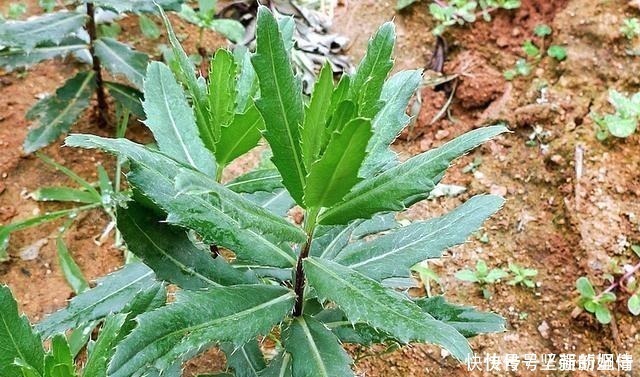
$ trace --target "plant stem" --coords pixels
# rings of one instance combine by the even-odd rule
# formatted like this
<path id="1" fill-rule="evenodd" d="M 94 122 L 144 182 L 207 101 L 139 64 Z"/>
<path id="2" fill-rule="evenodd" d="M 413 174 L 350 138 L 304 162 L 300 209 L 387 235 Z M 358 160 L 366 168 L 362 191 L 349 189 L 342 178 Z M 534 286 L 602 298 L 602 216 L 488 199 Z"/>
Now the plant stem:
<path id="1" fill-rule="evenodd" d="M 294 290 L 296 294 L 296 299 L 293 314 L 294 317 L 302 316 L 303 310 L 305 284 L 306 280 L 303 267 L 303 260 L 308 257 L 312 242 L 317 219 L 320 210 L 311 208 L 306 214 L 305 219 L 305 231 L 307 234 L 307 240 L 302 248 L 297 260 L 294 286 Z"/>
<path id="2" fill-rule="evenodd" d="M 619 279 L 608 287 L 606 290 L 601 293 L 598 297 L 602 296 L 603 294 L 611 292 L 619 286 L 624 287 L 624 282 L 632 276 L 637 272 L 640 271 L 640 263 L 638 263 L 631 269 L 627 272 Z"/>
<path id="3" fill-rule="evenodd" d="M 93 63 L 92 68 L 94 72 L 96 80 L 98 126 L 101 128 L 107 127 L 108 122 L 108 110 L 104 85 L 101 72 L 102 72 L 100 60 L 95 53 L 94 43 L 97 38 L 97 32 L 95 18 L 95 13 L 94 4 L 88 1 L 86 5 L 87 9 L 87 14 L 89 18 L 87 26 L 87 30 L 90 38 L 89 46 L 89 50 Z"/>

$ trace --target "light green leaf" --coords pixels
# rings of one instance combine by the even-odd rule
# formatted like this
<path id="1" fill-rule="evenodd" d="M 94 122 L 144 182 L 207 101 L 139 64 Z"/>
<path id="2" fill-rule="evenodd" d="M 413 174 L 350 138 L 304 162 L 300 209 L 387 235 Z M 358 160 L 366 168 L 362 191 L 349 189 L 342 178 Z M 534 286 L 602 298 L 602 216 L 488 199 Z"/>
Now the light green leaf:
<path id="1" fill-rule="evenodd" d="M 131 49 L 128 45 L 121 43 L 114 39 L 110 38 L 101 38 L 95 41 L 95 52 L 98 57 L 107 70 L 114 75 L 122 75 L 128 79 L 137 89 L 142 89 L 149 57 L 145 54 Z"/>
<path id="2" fill-rule="evenodd" d="M 238 21 L 234 19 L 213 19 L 210 24 L 211 29 L 229 39 L 231 42 L 236 43 L 240 42 L 244 39 L 245 30 L 244 26 Z"/>
<path id="3" fill-rule="evenodd" d="M 262 136 L 261 132 L 264 128 L 264 122 L 260 113 L 255 106 L 251 105 L 244 114 L 237 114 L 229 124 L 221 128 L 220 140 L 216 146 L 216 159 L 218 164 L 224 166 L 228 165 L 229 163 L 257 146 Z"/>
<path id="4" fill-rule="evenodd" d="M 630 313 L 636 316 L 640 315 L 640 293 L 636 293 L 629 298 L 627 304 Z"/>
<path id="5" fill-rule="evenodd" d="M 284 330 L 282 336 L 285 349 L 292 357 L 293 375 L 298 376 L 312 377 L 355 376 L 350 367 L 352 361 L 332 332 L 321 323 L 309 316 L 305 315 L 294 319 L 290 326 Z"/>
<path id="6" fill-rule="evenodd" d="M 127 264 L 122 269 L 99 280 L 96 287 L 82 293 L 72 299 L 67 307 L 46 317 L 36 325 L 36 329 L 46 338 L 69 329 L 78 327 L 82 324 L 104 317 L 110 313 L 116 313 L 124 307 L 135 296 L 137 292 L 153 283 L 154 279 L 153 271 L 141 263 Z"/>
<path id="7" fill-rule="evenodd" d="M 163 308 L 141 315 L 138 320 L 139 324 L 133 331 L 119 346 L 109 368 L 109 377 L 130 377 L 152 367 L 162 370 L 183 359 L 184 354 L 195 349 L 202 350 L 217 342 L 230 342 L 239 345 L 260 334 L 264 334 L 283 319 L 292 308 L 295 294 L 287 289 L 276 286 L 241 286 L 213 288 L 204 291 L 179 291 L 176 295 L 176 301 Z"/>
<path id="8" fill-rule="evenodd" d="M 389 147 L 411 120 L 406 112 L 410 99 L 422 82 L 422 70 L 400 71 L 391 77 L 383 86 L 380 98 L 384 105 L 372 121 L 373 134 L 367 148 L 367 156 L 361 169 L 361 176 L 368 177 L 380 173 L 387 165 L 396 163 L 396 155 Z"/>
<path id="9" fill-rule="evenodd" d="M 298 82 L 294 76 L 292 67 L 277 22 L 272 14 L 264 7 L 260 7 L 258 11 L 257 44 L 256 53 L 251 59 L 259 81 L 261 92 L 261 97 L 256 104 L 264 119 L 266 129 L 264 136 L 270 145 L 273 152 L 272 160 L 280 172 L 285 186 L 299 205 L 303 205 L 302 197 L 306 174 L 300 143 L 300 128 L 304 118 L 301 89 Z"/>
<path id="10" fill-rule="evenodd" d="M 58 334 L 52 338 L 50 352 L 46 355 L 44 360 L 45 376 L 48 377 L 75 377 L 76 375 L 74 362 L 69 345 L 64 335 L 62 334 Z"/>
<path id="11" fill-rule="evenodd" d="M 476 273 L 475 272 L 468 269 L 464 269 L 459 271 L 455 273 L 455 277 L 460 280 L 470 282 L 479 282 L 478 277 Z"/>
<path id="12" fill-rule="evenodd" d="M 107 317 L 102 326 L 97 340 L 91 349 L 88 356 L 87 361 L 83 370 L 83 377 L 103 377 L 107 375 L 108 362 L 114 353 L 119 333 L 126 319 L 127 314 L 121 313 L 115 315 L 111 315 Z"/>
<path id="13" fill-rule="evenodd" d="M 611 313 L 607 307 L 603 305 L 597 305 L 595 309 L 595 312 L 596 318 L 600 323 L 605 325 L 610 323 L 612 318 Z"/>
<path id="14" fill-rule="evenodd" d="M 27 21 L 9 21 L 0 23 L 0 46 L 18 47 L 28 52 L 42 42 L 52 42 L 56 44 L 60 42 L 71 33 L 76 31 L 84 25 L 86 17 L 85 14 L 74 12 L 56 12 L 33 18 Z"/>
<path id="15" fill-rule="evenodd" d="M 342 199 L 360 179 L 358 177 L 358 172 L 365 155 L 366 146 L 372 134 L 370 119 L 357 118 L 346 124 L 342 130 L 334 133 L 321 158 L 311 165 L 307 179 L 304 200 L 307 206 L 313 208 L 330 207 Z"/>
<path id="16" fill-rule="evenodd" d="M 238 193 L 252 193 L 260 191 L 271 192 L 279 188 L 282 188 L 282 179 L 279 173 L 276 169 L 258 169 L 242 175 L 226 184 L 226 187 Z"/>
<path id="17" fill-rule="evenodd" d="M 167 66 L 158 62 L 152 62 L 148 67 L 146 80 L 144 85 L 145 99 L 143 105 L 148 119 L 144 122 L 152 131 L 161 151 L 175 159 L 191 166 L 207 174 L 214 175 L 216 170 L 215 163 L 211 154 L 205 147 L 199 136 L 193 113 L 186 99 L 182 89 Z"/>
<path id="18" fill-rule="evenodd" d="M 119 103 L 127 109 L 134 115 L 140 119 L 144 119 L 145 115 L 142 103 L 144 94 L 136 89 L 125 85 L 113 82 L 105 82 L 105 86 L 113 98 Z"/>
<path id="19" fill-rule="evenodd" d="M 234 58 L 231 52 L 221 48 L 217 50 L 212 60 L 208 80 L 208 96 L 210 115 L 211 120 L 210 125 L 210 133 L 215 141 L 219 140 L 222 128 L 229 125 L 234 117 L 236 90 L 235 85 L 237 74 L 237 66 Z"/>
<path id="20" fill-rule="evenodd" d="M 36 128 L 30 129 L 23 146 L 26 153 L 31 153 L 49 144 L 54 141 L 62 134 L 67 132 L 71 126 L 89 105 L 92 96 L 95 89 L 95 74 L 91 71 L 81 72 L 69 80 L 61 87 L 57 89 L 55 95 L 47 97 L 41 100 L 28 111 L 26 115 L 27 119 L 32 120 L 38 120 L 39 124 Z"/>
<path id="21" fill-rule="evenodd" d="M 410 277 L 410 270 L 413 265 L 427 259 L 439 258 L 446 249 L 464 242 L 472 232 L 476 231 L 486 219 L 499 210 L 505 201 L 499 196 L 482 195 L 473 197 L 454 210 L 440 217 L 425 221 L 415 222 L 410 225 L 393 230 L 386 234 L 370 241 L 358 241 L 346 247 L 336 258 L 336 262 L 356 270 L 369 277 L 379 281 L 391 277 Z"/>
<path id="22" fill-rule="evenodd" d="M 234 50 L 234 58 L 236 59 L 236 63 L 240 68 L 240 70 L 236 84 L 237 97 L 236 98 L 236 113 L 243 113 L 247 108 L 249 102 L 253 103 L 253 101 L 249 101 L 257 90 L 256 75 L 251 62 L 251 54 L 246 47 L 240 46 L 236 46 Z"/>
<path id="23" fill-rule="evenodd" d="M 621 138 L 626 138 L 634 133 L 637 127 L 638 120 L 632 117 L 625 117 L 618 114 L 609 114 L 604 116 L 604 121 L 609 131 L 613 136 Z"/>
<path id="24" fill-rule="evenodd" d="M 259 377 L 292 377 L 292 360 L 291 355 L 281 352 L 272 360 L 266 368 L 259 373 Z"/>
<path id="25" fill-rule="evenodd" d="M 264 369 L 266 366 L 263 355 L 258 343 L 254 338 L 244 345 L 237 347 L 230 343 L 226 343 L 220 346 L 225 353 L 228 366 L 234 369 L 234 377 L 258 377 L 260 371 Z"/>
<path id="26" fill-rule="evenodd" d="M 158 278 L 177 285 L 184 289 L 198 289 L 213 286 L 232 285 L 257 282 L 257 279 L 249 274 L 244 274 L 230 266 L 222 257 L 213 259 L 208 253 L 195 247 L 184 230 L 173 227 L 162 222 L 150 211 L 134 202 L 129 202 L 127 209 L 119 208 L 117 214 L 117 224 L 127 245 L 128 250 L 133 253 L 154 270 Z"/>
<path id="27" fill-rule="evenodd" d="M 64 277 L 76 294 L 81 293 L 89 289 L 89 285 L 64 242 L 61 235 L 59 235 L 56 242 L 58 261 Z"/>
<path id="28" fill-rule="evenodd" d="M 585 298 L 591 298 L 595 297 L 596 293 L 592 285 L 587 277 L 581 277 L 577 279 L 576 284 L 577 289 L 581 296 Z"/>
<path id="29" fill-rule="evenodd" d="M 91 321 L 86 324 L 78 327 L 72 331 L 69 336 L 68 341 L 72 355 L 75 358 L 81 350 L 85 347 L 98 323 L 97 321 Z"/>
<path id="30" fill-rule="evenodd" d="M 44 352 L 40 336 L 33 331 L 27 317 L 19 315 L 17 304 L 11 293 L 10 289 L 6 286 L 2 285 L 0 289 L 0 351 L 0 375 L 4 377 L 22 377 L 21 368 L 13 364 L 15 359 L 20 359 L 25 363 L 29 365 L 36 370 L 39 374 L 43 373 Z"/>
<path id="31" fill-rule="evenodd" d="M 419 0 L 397 0 L 396 5 L 396 10 L 402 10 L 408 7 L 414 3 L 418 1 Z"/>
<path id="32" fill-rule="evenodd" d="M 76 37 L 66 37 L 58 44 L 51 42 L 43 42 L 32 48 L 27 51 L 17 47 L 7 47 L 0 50 L 0 68 L 10 72 L 18 68 L 27 68 L 42 61 L 59 57 L 65 57 L 70 53 L 82 50 L 88 47 L 86 42 Z"/>
<path id="33" fill-rule="evenodd" d="M 436 320 L 430 315 L 425 313 L 415 304 L 399 293 L 384 287 L 379 283 L 353 270 L 330 261 L 310 257 L 305 260 L 304 267 L 309 282 L 319 297 L 331 300 L 344 311 L 351 322 L 365 322 L 378 329 L 387 332 L 403 343 L 413 341 L 434 343 L 448 350 L 454 356 L 460 360 L 465 360 L 472 352 L 465 338 L 451 326 Z"/>
<path id="34" fill-rule="evenodd" d="M 156 23 L 149 17 L 143 14 L 139 14 L 138 17 L 140 30 L 145 37 L 152 40 L 155 40 L 159 38 L 161 34 L 160 30 Z"/>
<path id="35" fill-rule="evenodd" d="M 315 84 L 309 105 L 305 109 L 304 123 L 301 136 L 302 144 L 302 153 L 308 171 L 319 156 L 322 149 L 323 133 L 329 118 L 331 114 L 329 113 L 331 102 L 332 94 L 334 90 L 333 81 L 333 72 L 330 64 L 326 63 L 322 68 Z"/>
<path id="36" fill-rule="evenodd" d="M 455 328 L 459 332 L 466 337 L 472 337 L 479 334 L 505 331 L 505 320 L 496 314 L 478 311 L 471 307 L 455 305 L 447 302 L 442 295 L 429 298 L 422 298 L 414 301 L 418 306 L 436 319 L 441 321 Z"/>
<path id="37" fill-rule="evenodd" d="M 357 103 L 360 116 L 371 119 L 376 115 L 380 108 L 380 96 L 384 82 L 393 65 L 392 57 L 395 40 L 395 27 L 393 23 L 387 22 L 381 26 L 370 40 L 367 49 L 366 53 L 359 65 L 350 85 L 349 98 L 353 100 Z"/>
<path id="38" fill-rule="evenodd" d="M 365 180 L 358 184 L 345 196 L 343 200 L 320 215 L 319 222 L 323 224 L 343 224 L 358 218 L 369 218 L 378 212 L 400 211 L 420 200 L 425 199 L 453 160 L 481 144 L 508 130 L 503 126 L 492 126 L 471 131 L 447 143 L 439 148 L 428 151 L 412 158 L 407 161 L 376 176 Z"/>
<path id="39" fill-rule="evenodd" d="M 31 195 L 34 200 L 41 201 L 52 201 L 73 202 L 90 204 L 88 203 L 101 203 L 101 198 L 94 195 L 93 193 L 83 190 L 66 187 L 41 187 L 34 191 Z"/>

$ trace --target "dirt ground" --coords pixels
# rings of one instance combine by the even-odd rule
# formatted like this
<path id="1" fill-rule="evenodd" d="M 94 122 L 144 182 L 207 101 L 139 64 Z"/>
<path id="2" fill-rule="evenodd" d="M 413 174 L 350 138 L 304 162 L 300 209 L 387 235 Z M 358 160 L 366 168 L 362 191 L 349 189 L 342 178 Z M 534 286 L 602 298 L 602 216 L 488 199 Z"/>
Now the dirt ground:
<path id="1" fill-rule="evenodd" d="M 453 28 L 446 36 L 449 46 L 445 73 L 460 75 L 448 116 L 431 122 L 448 98 L 426 86 L 422 91 L 422 106 L 411 129 L 396 144 L 397 152 L 404 158 L 441 144 L 475 127 L 505 121 L 513 132 L 461 159 L 447 175 L 443 182 L 468 187 L 465 193 L 457 197 L 425 202 L 411 208 L 405 216 L 412 219 L 433 217 L 453 208 L 474 194 L 491 192 L 507 198 L 505 208 L 484 225 L 489 242 L 472 236 L 469 242 L 448 252 L 445 258 L 431 264 L 442 279 L 441 288 L 450 300 L 497 312 L 508 320 L 508 332 L 477 337 L 470 342 L 476 354 L 606 354 L 631 353 L 635 361 L 633 374 L 597 372 L 530 372 L 521 367 L 518 372 L 470 372 L 433 346 L 409 346 L 390 352 L 382 348 L 365 349 L 350 347 L 360 376 L 640 376 L 640 322 L 628 313 L 623 293 L 613 307 L 614 325 L 602 326 L 586 313 L 573 313 L 577 296 L 574 283 L 579 276 L 589 276 L 601 290 L 608 285 L 605 275 L 620 276 L 617 266 L 638 263 L 629 246 L 640 241 L 640 169 L 639 136 L 598 142 L 589 113 L 610 110 L 606 99 L 608 88 L 634 93 L 640 90 L 640 58 L 628 55 L 629 43 L 619 35 L 622 18 L 640 15 L 629 1 L 568 0 L 544 1 L 525 0 L 518 10 L 494 12 L 492 22 L 477 21 L 470 27 Z M 52 204 L 38 204 L 25 195 L 43 185 L 70 184 L 63 175 L 50 170 L 36 157 L 23 155 L 21 148 L 29 123 L 23 115 L 41 93 L 51 92 L 79 68 L 72 63 L 59 61 L 40 64 L 21 75 L 0 74 L 0 224 L 59 208 Z M 10 246 L 11 261 L 0 265 L 0 283 L 9 283 L 21 307 L 33 322 L 62 306 L 72 294 L 57 265 L 54 240 L 48 239 L 60 223 L 14 234 Z M 363 53 L 368 36 L 383 22 L 394 18 L 397 25 L 396 70 L 426 67 L 435 42 L 425 0 L 401 13 L 394 12 L 395 1 L 362 0 L 345 2 L 336 8 L 335 31 L 348 35 L 353 43 L 349 52 L 356 62 Z M 96 210 L 81 219 L 67 236 L 68 245 L 86 277 L 93 279 L 119 267 L 123 255 L 108 242 L 100 247 L 93 242 L 110 220 Z M 477 259 L 485 259 L 491 267 L 505 267 L 511 262 L 538 270 L 539 287 L 533 290 L 502 284 L 491 285 L 492 299 L 484 299 L 477 286 L 454 279 L 457 270 L 475 265 Z M 565 45 L 569 57 L 560 63 L 546 57 L 534 66 L 532 75 L 507 82 L 501 74 L 523 56 L 521 45 L 527 38 L 542 43 L 532 34 L 536 24 L 550 24 L 554 33 L 543 43 Z M 43 151 L 89 180 L 96 180 L 96 164 L 102 163 L 112 172 L 113 160 L 97 152 L 60 148 L 60 142 Z M 222 356 L 213 350 L 189 363 L 185 376 L 222 367 Z M 73 130 L 111 136 L 113 129 L 99 129 L 88 112 Z M 48 240 L 35 260 L 21 260 L 19 251 L 43 239 Z M 133 121 L 128 136 L 138 140 L 149 138 L 142 125 Z M 479 157 L 483 160 L 474 172 L 465 173 L 462 169 Z M 135 22 L 124 22 L 124 33 L 134 33 Z M 178 32 L 195 37 L 193 30 L 182 26 Z M 31 11 L 36 10 L 35 1 L 28 1 Z M 152 46 L 141 46 L 152 53 Z"/>

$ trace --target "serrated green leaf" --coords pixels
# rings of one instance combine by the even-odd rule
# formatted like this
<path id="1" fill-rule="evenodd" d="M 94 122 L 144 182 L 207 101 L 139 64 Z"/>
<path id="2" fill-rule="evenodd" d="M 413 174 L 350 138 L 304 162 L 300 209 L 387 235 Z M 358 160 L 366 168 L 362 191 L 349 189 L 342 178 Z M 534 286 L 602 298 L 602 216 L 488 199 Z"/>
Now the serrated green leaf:
<path id="1" fill-rule="evenodd" d="M 216 32 L 222 35 L 234 43 L 242 42 L 245 34 L 245 29 L 243 25 L 238 21 L 234 19 L 213 19 L 210 24 L 210 28 Z"/>
<path id="2" fill-rule="evenodd" d="M 96 196 L 92 193 L 83 190 L 66 187 L 41 187 L 34 191 L 31 195 L 34 200 L 41 201 L 51 201 L 72 202 L 89 204 L 90 203 L 101 203 L 101 198 Z"/>
<path id="3" fill-rule="evenodd" d="M 141 13 L 139 12 L 154 13 L 158 11 L 158 7 L 165 10 L 179 11 L 181 6 L 182 0 L 156 0 L 152 1 L 148 0 L 93 0 L 94 4 L 99 7 L 113 10 L 117 13 L 132 12 Z"/>
<path id="4" fill-rule="evenodd" d="M 227 343 L 221 345 L 221 349 L 225 352 L 228 366 L 234 369 L 234 377 L 258 377 L 261 370 L 263 370 L 266 366 L 263 355 L 257 341 L 254 339 L 239 347 L 235 347 L 233 344 Z"/>
<path id="5" fill-rule="evenodd" d="M 0 289 L 0 351 L 0 375 L 4 377 L 22 377 L 21 368 L 13 364 L 15 359 L 21 359 L 41 374 L 43 373 L 44 352 L 40 336 L 34 332 L 26 316 L 20 316 L 18 310 L 17 304 L 11 293 L 9 287 L 2 285 Z"/>
<path id="6" fill-rule="evenodd" d="M 170 69 L 164 64 L 157 62 L 152 62 L 148 67 L 144 86 L 145 98 L 143 105 L 147 116 L 145 123 L 152 131 L 161 151 L 175 159 L 195 168 L 206 174 L 214 175 L 216 170 L 214 159 L 201 140 L 193 113 L 185 97 L 183 90 L 176 81 Z"/>
<path id="7" fill-rule="evenodd" d="M 257 89 L 256 80 L 256 75 L 251 62 L 251 54 L 246 47 L 236 46 L 234 50 L 234 58 L 236 59 L 236 63 L 240 68 L 240 70 L 236 84 L 236 88 L 237 94 L 235 102 L 236 102 L 236 112 L 240 113 L 244 112 Z"/>
<path id="8" fill-rule="evenodd" d="M 119 208 L 117 212 L 117 223 L 128 249 L 154 270 L 158 278 L 177 285 L 184 289 L 198 289 L 213 286 L 231 285 L 257 282 L 257 279 L 249 274 L 244 274 L 230 266 L 222 257 L 213 259 L 208 253 L 195 247 L 188 237 L 185 231 L 163 223 L 151 212 L 147 209 L 134 202 L 129 202 L 127 208 Z"/>
<path id="9" fill-rule="evenodd" d="M 271 192 L 279 188 L 283 188 L 282 179 L 277 169 L 256 169 L 237 178 L 226 184 L 226 187 L 238 193 L 252 193 L 260 191 Z"/>
<path id="10" fill-rule="evenodd" d="M 91 71 L 81 72 L 69 80 L 61 87 L 57 89 L 55 94 L 42 99 L 27 112 L 26 117 L 30 120 L 38 120 L 39 125 L 35 128 L 30 129 L 23 146 L 26 153 L 31 153 L 49 144 L 58 138 L 62 134 L 68 131 L 71 126 L 90 104 L 90 100 L 95 89 L 95 74 Z"/>
<path id="11" fill-rule="evenodd" d="M 234 117 L 236 90 L 235 85 L 237 74 L 237 66 L 232 53 L 227 50 L 221 48 L 216 51 L 213 60 L 212 58 L 208 79 L 208 97 L 211 122 L 210 123 L 210 132 L 215 141 L 219 141 L 222 128 L 229 125 Z"/>
<path id="12" fill-rule="evenodd" d="M 177 63 L 175 66 L 175 73 L 179 81 L 186 86 L 188 92 L 193 104 L 193 110 L 200 137 L 206 148 L 211 151 L 215 151 L 215 140 L 210 132 L 209 117 L 208 99 L 205 87 L 200 85 L 193 63 L 183 49 L 175 34 L 173 29 L 165 13 L 160 8 L 160 13 L 163 20 L 174 57 Z"/>
<path id="13" fill-rule="evenodd" d="M 380 173 L 384 168 L 396 160 L 395 153 L 388 148 L 410 121 L 410 117 L 405 113 L 410 100 L 422 81 L 422 70 L 401 71 L 391 77 L 384 85 L 379 99 L 385 103 L 372 121 L 373 135 L 367 147 L 367 156 L 361 169 L 361 176 L 368 177 Z"/>
<path id="14" fill-rule="evenodd" d="M 341 102 L 340 102 L 335 110 L 332 114 L 331 118 L 322 136 L 321 148 L 320 153 L 322 154 L 334 133 L 341 131 L 344 126 L 357 117 L 357 112 L 358 110 L 356 104 L 352 101 L 346 100 Z"/>
<path id="15" fill-rule="evenodd" d="M 443 296 L 434 296 L 436 297 L 418 299 L 414 301 L 418 306 L 436 319 L 452 326 L 459 332 L 466 337 L 472 337 L 479 334 L 495 332 L 502 332 L 506 330 L 505 325 L 505 320 L 496 314 L 478 311 L 471 307 L 456 305 L 446 302 Z"/>
<path id="16" fill-rule="evenodd" d="M 66 331 L 71 328 L 75 328 L 82 324 L 104 317 L 110 313 L 118 312 L 135 296 L 137 292 L 153 283 L 154 279 L 153 271 L 140 262 L 127 265 L 118 271 L 100 279 L 97 286 L 73 298 L 67 307 L 46 317 L 35 326 L 38 331 L 44 338 L 50 337 L 54 334 Z"/>
<path id="17" fill-rule="evenodd" d="M 117 335 L 116 343 L 118 343 L 128 335 L 138 324 L 136 318 L 141 314 L 152 311 L 165 305 L 167 300 L 167 290 L 164 284 L 159 282 L 153 282 L 150 286 L 138 292 L 132 300 L 126 306 L 122 308 L 121 312 L 126 314 L 126 318 Z"/>
<path id="18" fill-rule="evenodd" d="M 202 349 L 216 342 L 230 342 L 236 344 L 242 344 L 259 334 L 265 334 L 292 309 L 295 294 L 287 289 L 276 286 L 250 286 L 211 288 L 205 291 L 179 291 L 176 295 L 176 301 L 165 307 L 139 316 L 139 324 L 119 346 L 109 368 L 109 377 L 130 377 L 138 374 L 151 366 L 161 370 L 170 366 L 182 359 L 185 353 L 195 349 Z"/>
<path id="19" fill-rule="evenodd" d="M 376 328 L 389 333 L 403 343 L 414 341 L 434 343 L 448 350 L 454 356 L 460 360 L 464 360 L 470 355 L 471 350 L 465 338 L 452 327 L 435 319 L 424 312 L 416 305 L 399 293 L 384 287 L 379 283 L 353 270 L 330 261 L 309 257 L 304 261 L 304 269 L 309 282 L 319 297 L 328 299 L 332 301 L 345 312 L 351 322 L 365 322 Z"/>
<path id="20" fill-rule="evenodd" d="M 104 322 L 97 339 L 90 351 L 83 372 L 83 377 L 103 377 L 107 375 L 108 362 L 115 352 L 115 348 L 118 335 L 126 319 L 127 314 L 121 313 L 114 315 L 108 316 Z"/>
<path id="21" fill-rule="evenodd" d="M 127 109 L 134 115 L 140 119 L 144 119 L 145 117 L 144 109 L 142 105 L 143 98 L 143 94 L 136 89 L 125 85 L 113 82 L 105 82 L 105 86 L 113 98 L 119 103 Z"/>
<path id="22" fill-rule="evenodd" d="M 327 62 L 322 68 L 315 84 L 309 105 L 305 109 L 304 123 L 301 134 L 302 146 L 302 153 L 304 158 L 305 166 L 309 169 L 319 156 L 322 149 L 323 134 L 330 115 L 331 100 L 334 89 L 333 82 L 333 70 Z"/>
<path id="23" fill-rule="evenodd" d="M 244 114 L 236 114 L 231 123 L 221 128 L 221 132 L 220 139 L 216 146 L 215 156 L 218 164 L 224 166 L 228 165 L 229 163 L 257 146 L 262 136 L 261 132 L 264 128 L 264 122 L 260 113 L 255 106 L 251 105 Z"/>
<path id="24" fill-rule="evenodd" d="M 266 368 L 259 372 L 259 377 L 292 377 L 292 360 L 291 355 L 281 352 L 270 362 Z"/>
<path id="25" fill-rule="evenodd" d="M 122 75 L 128 79 L 137 89 L 142 89 L 145 76 L 145 72 L 150 58 L 145 54 L 134 50 L 127 45 L 119 42 L 111 38 L 101 38 L 95 41 L 94 46 L 96 55 L 107 70 L 114 75 Z"/>
<path id="26" fill-rule="evenodd" d="M 380 108 L 380 96 L 384 82 L 393 65 L 392 57 L 395 40 L 395 27 L 393 23 L 389 22 L 383 24 L 369 41 L 366 53 L 358 67 L 356 72 L 351 81 L 349 97 L 357 103 L 358 107 L 359 115 L 366 118 L 373 119 Z"/>
<path id="27" fill-rule="evenodd" d="M 354 229 L 353 234 L 353 239 L 358 239 L 363 238 L 370 235 L 391 230 L 399 227 L 399 223 L 397 222 L 393 213 L 386 213 L 388 214 L 374 215 L 371 219 L 360 222 L 358 226 Z"/>
<path id="28" fill-rule="evenodd" d="M 68 342 L 63 334 L 58 334 L 52 338 L 50 352 L 45 356 L 44 363 L 44 368 L 45 372 L 44 376 L 49 377 L 74 377 L 77 375 L 75 369 L 73 358 Z"/>
<path id="29" fill-rule="evenodd" d="M 91 321 L 86 324 L 80 326 L 76 328 L 71 332 L 69 336 L 68 341 L 72 355 L 75 358 L 78 354 L 85 346 L 89 340 L 93 331 L 97 325 L 97 321 Z"/>
<path id="30" fill-rule="evenodd" d="M 352 343 L 365 345 L 380 344 L 387 343 L 391 341 L 395 341 L 392 336 L 382 331 L 376 329 L 363 322 L 353 323 L 348 320 L 343 311 L 337 308 L 324 309 L 313 317 L 321 322 L 327 327 L 344 343 Z"/>
<path id="31" fill-rule="evenodd" d="M 18 47 L 7 47 L 0 50 L 0 68 L 10 72 L 18 68 L 27 68 L 41 61 L 61 57 L 65 57 L 70 53 L 86 49 L 88 46 L 86 42 L 76 37 L 66 37 L 58 44 L 51 42 L 43 42 L 26 51 Z"/>
<path id="32" fill-rule="evenodd" d="M 59 235 L 56 241 L 56 245 L 58 261 L 64 277 L 76 294 L 81 293 L 89 289 L 89 285 L 64 242 L 61 235 Z"/>
<path id="33" fill-rule="evenodd" d="M 266 129 L 264 136 L 270 145 L 273 152 L 272 160 L 280 172 L 285 186 L 299 205 L 303 206 L 302 198 L 306 174 L 300 143 L 300 130 L 304 117 L 301 89 L 295 77 L 277 22 L 272 14 L 264 7 L 260 7 L 258 11 L 257 43 L 256 52 L 251 59 L 260 84 L 261 96 L 256 104 L 264 119 Z"/>
<path id="34" fill-rule="evenodd" d="M 349 242 L 354 231 L 361 222 L 359 221 L 355 221 L 348 225 L 324 226 L 318 227 L 314 235 L 314 239 L 311 245 L 310 255 L 319 257 L 325 259 L 333 259 L 342 250 L 346 247 Z"/>
<path id="35" fill-rule="evenodd" d="M 0 23 L 0 46 L 18 47 L 28 52 L 42 42 L 48 42 L 59 43 L 70 34 L 76 31 L 84 25 L 86 17 L 85 14 L 74 12 L 59 12 L 47 14 L 33 18 L 27 21 L 10 21 Z"/>
<path id="36" fill-rule="evenodd" d="M 244 194 L 243 197 L 263 208 L 279 216 L 284 217 L 286 216 L 289 210 L 295 206 L 295 202 L 288 192 L 284 189 L 277 189 L 272 192 L 261 191 L 249 194 Z"/>
<path id="37" fill-rule="evenodd" d="M 481 144 L 508 130 L 503 126 L 492 126 L 471 131 L 447 143 L 441 147 L 426 152 L 412 158 L 407 161 L 376 176 L 365 180 L 357 185 L 338 203 L 320 215 L 319 220 L 320 224 L 343 224 L 358 218 L 369 218 L 377 213 L 402 210 L 420 200 L 425 199 L 453 160 Z"/>
<path id="38" fill-rule="evenodd" d="M 359 180 L 358 175 L 361 164 L 364 159 L 366 146 L 372 134 L 370 119 L 357 118 L 346 124 L 343 129 L 334 133 L 322 157 L 311 165 L 307 179 L 304 200 L 307 206 L 312 208 L 329 207 L 341 200 Z"/>
<path id="39" fill-rule="evenodd" d="M 375 280 L 381 280 L 392 277 L 409 277 L 411 267 L 417 263 L 427 259 L 439 258 L 446 249 L 464 242 L 472 232 L 476 231 L 486 219 L 499 210 L 505 201 L 501 197 L 488 195 L 473 197 L 454 210 L 440 217 L 425 221 L 415 222 L 408 226 L 396 229 L 384 235 L 369 241 L 358 241 L 346 247 L 336 258 L 336 262 L 353 269 Z"/>
<path id="40" fill-rule="evenodd" d="M 292 357 L 292 363 L 293 375 L 297 376 L 314 377 L 355 376 L 350 367 L 352 361 L 343 348 L 336 337 L 320 322 L 306 315 L 295 318 L 291 325 L 285 329 L 282 336 L 285 349 Z"/>
<path id="41" fill-rule="evenodd" d="M 66 145 L 88 148 L 100 148 L 123 157 L 132 162 L 132 172 L 128 174 L 129 182 L 136 187 L 143 187 L 145 196 L 168 213 L 174 213 L 167 220 L 172 223 L 194 230 L 202 236 L 205 242 L 222 246 L 234 252 L 239 260 L 264 266 L 289 267 L 295 264 L 294 253 L 288 248 L 274 244 L 272 240 L 250 228 L 243 227 L 236 219 L 231 217 L 211 202 L 194 195 L 179 195 L 175 188 L 173 177 L 177 176 L 181 167 L 178 163 L 156 151 L 153 151 L 125 139 L 111 139 L 88 135 L 71 135 L 66 140 Z"/>

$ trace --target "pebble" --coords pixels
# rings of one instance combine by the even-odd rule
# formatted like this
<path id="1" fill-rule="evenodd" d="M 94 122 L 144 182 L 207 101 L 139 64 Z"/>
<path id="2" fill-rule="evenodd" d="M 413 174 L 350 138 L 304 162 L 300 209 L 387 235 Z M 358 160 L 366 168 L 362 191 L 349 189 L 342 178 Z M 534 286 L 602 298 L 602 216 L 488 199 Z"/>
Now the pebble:
<path id="1" fill-rule="evenodd" d="M 435 137 L 437 140 L 441 140 L 446 138 L 450 135 L 450 131 L 441 129 L 436 132 Z"/>
<path id="2" fill-rule="evenodd" d="M 543 321 L 537 328 L 539 332 L 544 339 L 548 339 L 549 337 L 549 332 L 550 328 L 547 322 L 545 321 Z"/>
<path id="3" fill-rule="evenodd" d="M 27 261 L 36 259 L 39 255 L 40 249 L 48 243 L 48 239 L 43 238 L 22 249 L 19 254 L 21 259 Z"/>

